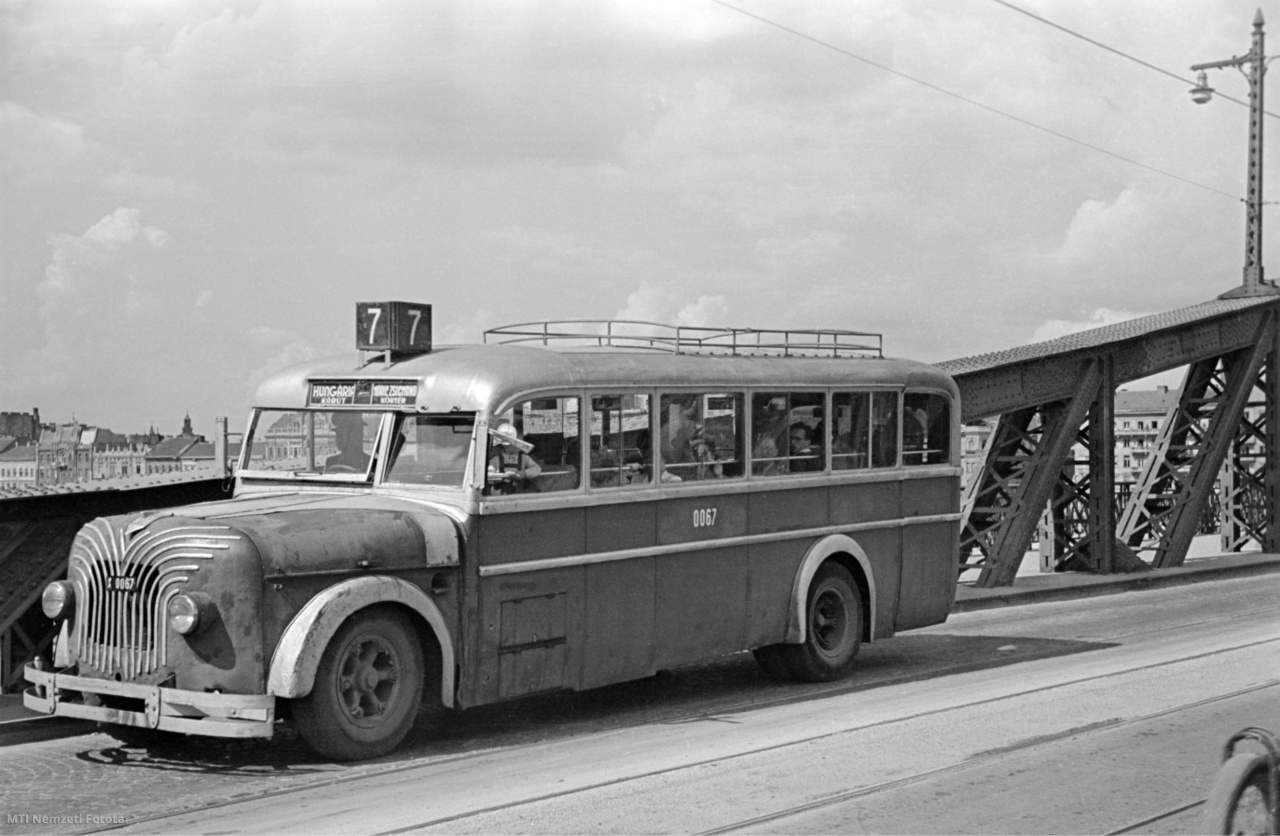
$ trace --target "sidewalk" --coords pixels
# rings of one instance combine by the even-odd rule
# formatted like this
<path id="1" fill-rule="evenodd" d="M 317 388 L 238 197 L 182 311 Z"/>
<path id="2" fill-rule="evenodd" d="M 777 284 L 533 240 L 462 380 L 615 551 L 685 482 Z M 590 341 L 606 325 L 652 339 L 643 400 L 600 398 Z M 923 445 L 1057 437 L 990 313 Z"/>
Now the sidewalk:
<path id="1" fill-rule="evenodd" d="M 1187 558 L 1183 566 L 1128 574 L 1094 575 L 1073 572 L 1059 573 L 1041 573 L 1035 568 L 1036 554 L 1030 553 L 1013 586 L 984 589 L 963 581 L 958 588 L 953 613 L 1047 601 L 1064 600 L 1179 585 L 1280 571 L 1280 554 L 1264 554 L 1253 552 Z"/>

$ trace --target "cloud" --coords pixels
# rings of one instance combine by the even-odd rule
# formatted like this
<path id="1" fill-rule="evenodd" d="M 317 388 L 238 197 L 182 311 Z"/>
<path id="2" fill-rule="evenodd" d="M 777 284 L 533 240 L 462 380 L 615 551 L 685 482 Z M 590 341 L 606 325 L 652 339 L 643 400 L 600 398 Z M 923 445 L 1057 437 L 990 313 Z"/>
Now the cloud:
<path id="1" fill-rule="evenodd" d="M 1141 230 L 1146 220 L 1146 214 L 1141 197 L 1132 188 L 1122 190 L 1113 201 L 1093 200 L 1084 201 L 1075 212 L 1064 239 L 1055 256 L 1060 259 L 1076 261 L 1090 261 L 1141 238 Z"/>
<path id="2" fill-rule="evenodd" d="M 247 379 L 251 389 L 285 368 L 325 356 L 328 352 L 323 351 L 294 331 L 268 326 L 255 326 L 247 331 L 247 336 L 255 343 L 263 346 L 273 352 L 267 359 L 247 374 Z"/>
<path id="3" fill-rule="evenodd" d="M 1031 338 L 1030 342 L 1042 342 L 1101 327 L 1138 318 L 1148 314 L 1100 308 L 1094 311 L 1086 320 L 1076 321 L 1053 319 L 1046 321 L 1036 329 Z"/>
<path id="4" fill-rule="evenodd" d="M 83 127 L 68 120 L 50 116 L 43 116 L 22 105 L 12 101 L 0 101 L 0 145 L 4 150 L 4 165 L 0 168 L 6 177 L 15 178 L 21 185 L 37 185 L 64 182 L 72 178 L 71 171 L 86 153 L 86 144 Z"/>
<path id="5" fill-rule="evenodd" d="M 481 343 L 484 331 L 499 325 L 492 310 L 478 307 L 470 317 L 451 317 L 442 321 L 438 320 L 433 321 L 433 345 L 452 345 Z M 434 308 L 432 316 L 437 316 Z"/>
<path id="6" fill-rule="evenodd" d="M 182 184 L 172 178 L 145 174 L 131 171 L 116 171 L 106 175 L 101 184 L 106 191 L 116 194 L 121 194 L 140 199 L 153 200 L 159 198 L 181 197 L 187 199 L 199 199 L 205 197 L 205 191 L 188 184 Z"/>
<path id="7" fill-rule="evenodd" d="M 614 319 L 693 327 L 723 327 L 728 325 L 729 305 L 722 295 L 701 295 L 691 301 L 685 301 L 689 296 L 645 281 L 628 297 L 626 306 L 617 312 Z"/>
<path id="8" fill-rule="evenodd" d="M 672 301 L 670 292 L 646 282 L 641 284 L 639 288 L 628 296 L 626 305 L 615 315 L 614 319 L 650 322 L 666 322 L 675 306 Z"/>
<path id="9" fill-rule="evenodd" d="M 636 80 L 662 68 L 637 66 L 642 57 L 631 31 L 618 26 L 612 14 L 576 15 L 571 2 L 466 4 L 457 6 L 390 0 L 381 3 L 328 3 L 318 15 L 310 3 L 267 3 L 240 14 L 227 8 L 215 17 L 195 21 L 174 34 L 166 50 L 136 47 L 125 58 L 123 85 L 136 99 L 125 104 L 150 108 L 166 105 L 187 130 L 228 129 L 223 115 L 233 110 L 239 113 L 226 147 L 239 156 L 267 161 L 348 157 L 378 163 L 385 154 L 399 160 L 458 160 L 490 163 L 532 159 L 571 164 L 618 160 L 635 136 L 647 134 L 657 117 L 650 92 Z M 660 32 L 648 33 L 651 46 L 662 47 Z"/>
<path id="10" fill-rule="evenodd" d="M 694 302 L 686 305 L 679 310 L 676 315 L 676 323 L 683 326 L 700 327 L 722 327 L 728 325 L 729 307 L 723 296 L 712 296 L 702 295 Z"/>
<path id="11" fill-rule="evenodd" d="M 97 330 L 113 316 L 135 314 L 149 307 L 146 263 L 151 254 L 166 247 L 168 235 L 160 229 L 142 225 L 140 209 L 121 208 L 99 220 L 82 235 L 56 234 L 50 240 L 54 258 L 45 270 L 45 280 L 36 287 L 36 293 L 43 303 L 41 312 L 48 333 L 68 338 L 82 329 L 84 320 L 92 316 Z"/>

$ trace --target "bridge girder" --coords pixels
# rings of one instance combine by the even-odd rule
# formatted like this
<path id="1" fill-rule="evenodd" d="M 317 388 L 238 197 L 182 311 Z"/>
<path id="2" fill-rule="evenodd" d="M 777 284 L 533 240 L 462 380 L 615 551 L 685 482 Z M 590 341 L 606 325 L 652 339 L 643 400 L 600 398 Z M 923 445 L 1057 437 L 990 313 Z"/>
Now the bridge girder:
<path id="1" fill-rule="evenodd" d="M 979 586 L 1010 585 L 1033 538 L 1041 509 L 1047 504 L 1060 472 L 1066 463 L 1079 428 L 1094 401 L 1102 376 L 1101 364 L 1093 362 L 1076 375 L 1076 389 L 1072 397 L 1003 414 L 989 441 L 986 461 L 965 498 L 966 522 L 961 534 L 961 557 L 964 561 L 975 546 L 984 556 L 975 564 L 962 564 L 965 568 L 980 568 Z"/>
<path id="2" fill-rule="evenodd" d="M 1191 364 L 1179 401 L 1157 440 L 1157 448 L 1146 463 L 1119 526 L 1119 536 L 1133 547 L 1154 539 L 1156 546 L 1151 566 L 1161 568 L 1182 565 L 1229 448 L 1239 436 L 1248 400 L 1275 340 L 1274 316 L 1262 324 L 1254 346 Z"/>
<path id="3" fill-rule="evenodd" d="M 1154 567 L 1181 565 L 1222 467 L 1231 452 L 1224 484 L 1224 547 L 1235 551 L 1252 539 L 1271 551 L 1280 546 L 1275 498 L 1280 490 L 1280 441 L 1278 356 L 1280 300 L 1272 297 L 1216 301 L 1018 350 L 943 364 L 961 385 L 963 419 L 999 415 L 983 464 L 966 490 L 961 545 L 961 571 L 979 568 L 978 586 L 1010 585 L 1023 559 L 1042 509 L 1047 509 L 1041 549 L 1051 569 L 1084 568 L 1097 573 L 1115 570 L 1122 541 L 1155 540 Z M 1153 456 L 1122 515 L 1114 506 L 1114 393 L 1116 385 L 1183 365 L 1190 367 L 1179 405 L 1162 430 L 1160 456 Z M 1262 389 L 1260 419 L 1245 412 L 1254 389 Z M 1087 469 L 1070 456 L 1073 443 L 1088 452 Z M 978 560 L 965 562 L 975 548 L 982 553 Z"/>

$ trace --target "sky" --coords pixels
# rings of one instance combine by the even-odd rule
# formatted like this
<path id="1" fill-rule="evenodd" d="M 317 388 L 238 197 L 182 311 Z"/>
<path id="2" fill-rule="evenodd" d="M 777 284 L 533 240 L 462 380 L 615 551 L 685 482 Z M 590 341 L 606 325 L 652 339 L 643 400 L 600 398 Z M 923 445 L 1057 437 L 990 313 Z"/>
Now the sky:
<path id="1" fill-rule="evenodd" d="M 1186 83 L 1082 40 L 995 0 L 576 0 L 234 0 L 0 0 L 0 411 L 40 411 L 42 420 L 177 433 L 185 414 L 207 435 L 220 414 L 241 428 L 259 381 L 288 364 L 354 349 L 355 302 L 401 300 L 432 304 L 438 343 L 476 342 L 485 328 L 546 318 L 628 318 L 689 325 L 848 329 L 883 333 L 886 354 L 932 361 L 968 356 L 1209 300 L 1241 282 L 1248 109 L 1229 100 L 1193 105 Z M 1186 79 L 1190 65 L 1248 53 L 1256 4 L 1213 0 L 1017 0 L 1013 6 Z M 1248 82 L 1232 69 L 1212 72 L 1208 81 L 1222 93 L 1244 100 Z M 1264 219 L 1264 240 L 1278 240 L 1274 209 Z M 1268 118 L 1267 155 L 1274 159 L 1278 124 Z M 1280 23 L 1280 2 L 1261 9 Z"/>

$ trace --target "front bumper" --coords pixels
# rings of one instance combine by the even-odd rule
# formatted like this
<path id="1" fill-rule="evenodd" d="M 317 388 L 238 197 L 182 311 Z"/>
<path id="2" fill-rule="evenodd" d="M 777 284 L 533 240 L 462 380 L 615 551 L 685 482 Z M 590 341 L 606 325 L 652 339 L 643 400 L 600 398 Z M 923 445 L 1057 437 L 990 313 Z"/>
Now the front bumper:
<path id="1" fill-rule="evenodd" d="M 23 702 L 26 707 L 46 714 L 87 719 L 130 726 L 199 735 L 235 738 L 270 738 L 273 732 L 276 697 L 272 695 L 248 695 L 187 691 L 153 685 L 113 681 L 45 670 L 28 664 L 24 670 L 24 678 L 33 685 L 24 691 Z M 145 708 L 141 711 L 89 705 L 68 698 L 68 692 L 128 698 L 144 701 Z"/>

